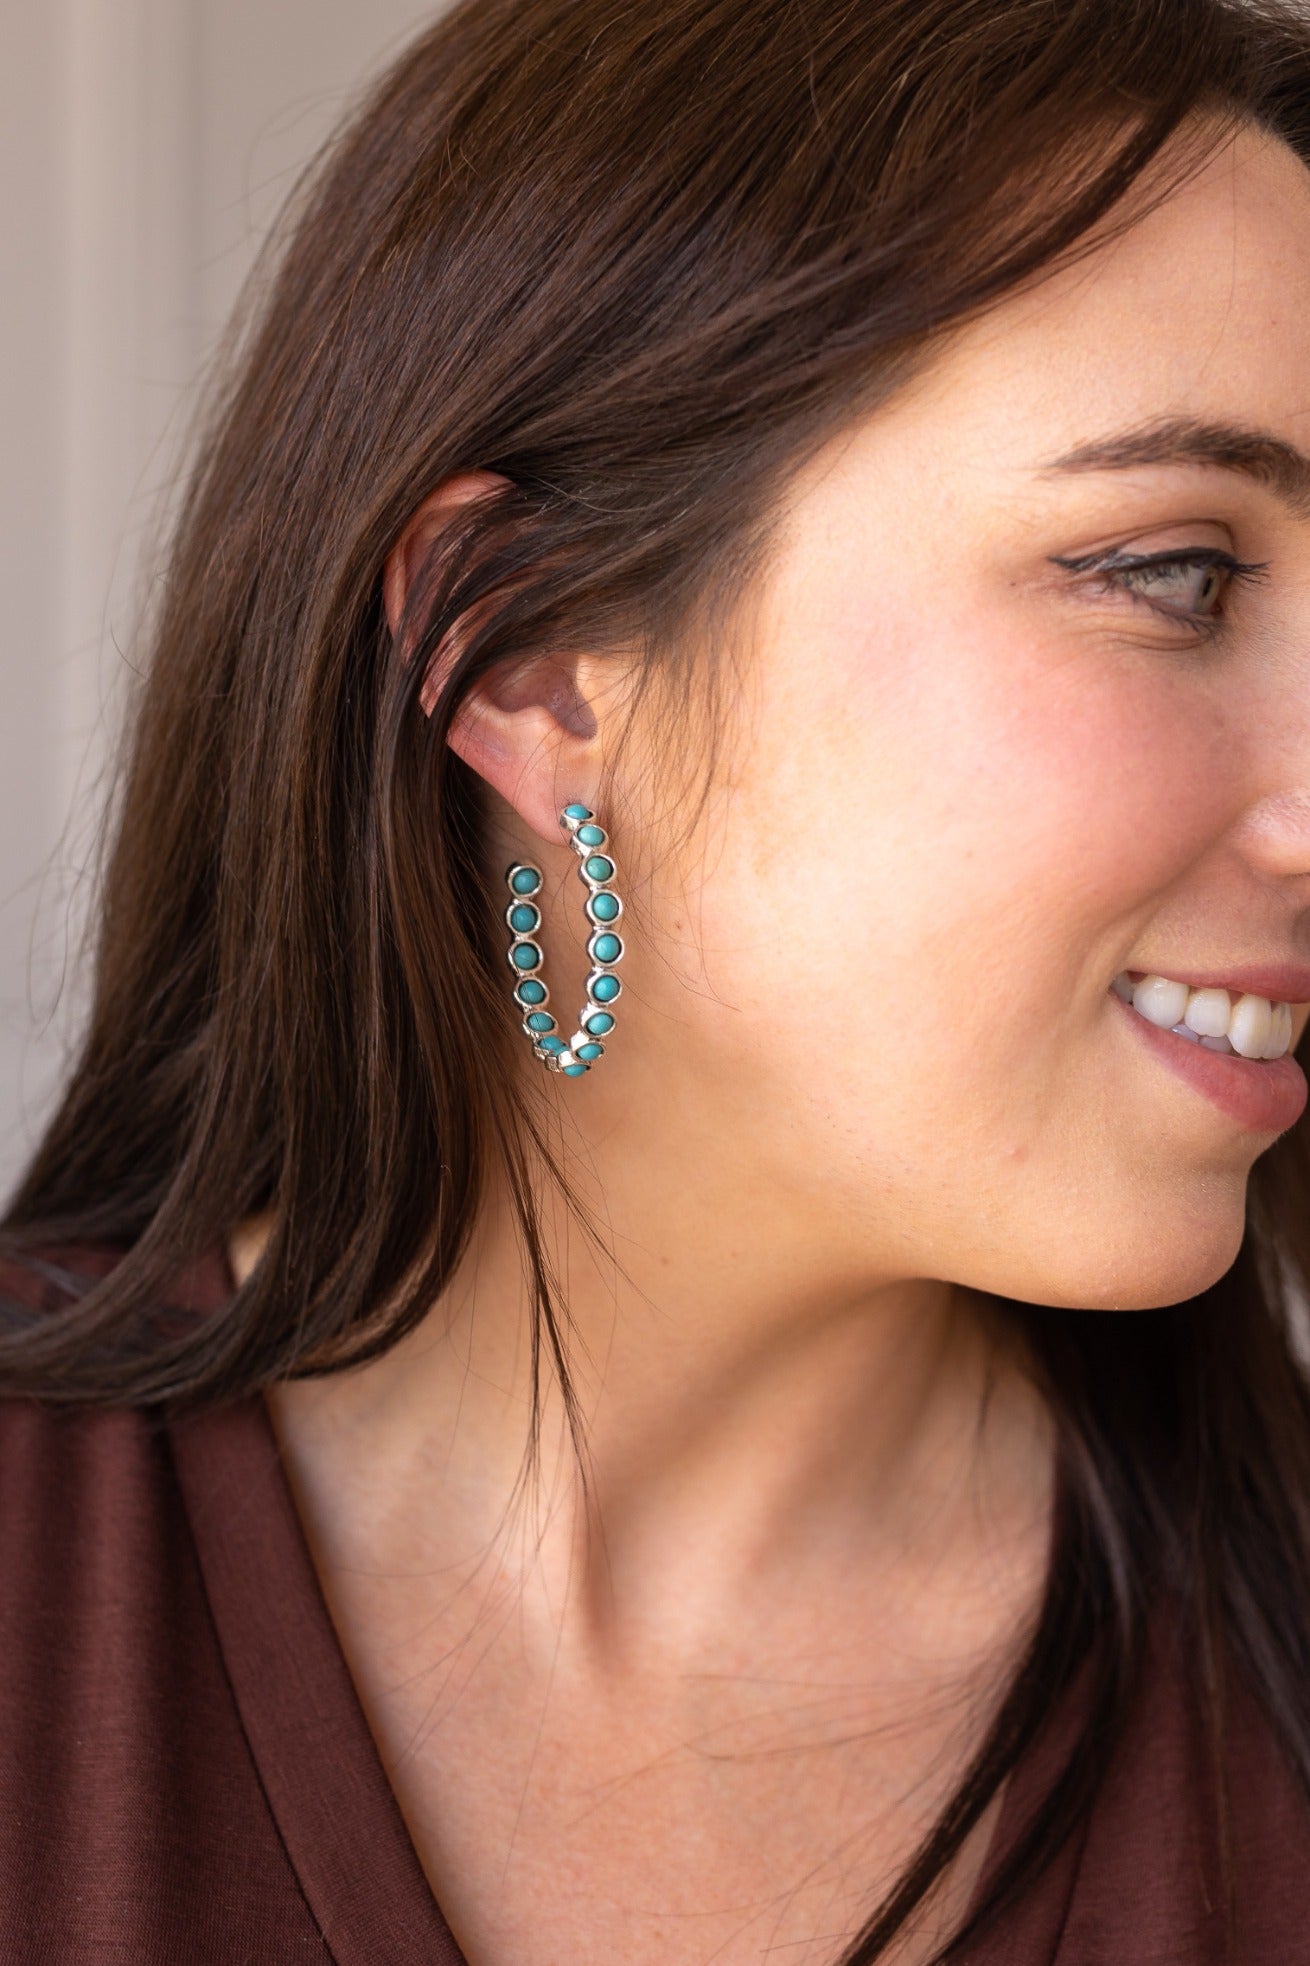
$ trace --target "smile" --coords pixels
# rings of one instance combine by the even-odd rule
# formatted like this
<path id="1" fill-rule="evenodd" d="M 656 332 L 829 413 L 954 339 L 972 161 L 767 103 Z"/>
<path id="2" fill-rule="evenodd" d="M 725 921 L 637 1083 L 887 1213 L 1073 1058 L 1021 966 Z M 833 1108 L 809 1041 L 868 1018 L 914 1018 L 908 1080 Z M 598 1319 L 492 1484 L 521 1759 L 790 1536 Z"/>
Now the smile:
<path id="1" fill-rule="evenodd" d="M 1150 1024 L 1209 1050 L 1236 1055 L 1250 1061 L 1271 1062 L 1285 1056 L 1292 1048 L 1293 1016 L 1290 1004 L 1247 993 L 1239 994 L 1217 987 L 1198 987 L 1159 975 L 1125 971 L 1115 978 L 1112 990 Z"/>
<path id="2" fill-rule="evenodd" d="M 1294 1033 L 1291 1008 L 1287 1002 L 1225 989 L 1210 982 L 1195 985 L 1159 975 L 1125 970 L 1117 977 L 1107 994 L 1138 1041 L 1179 1079 L 1184 1080 L 1239 1128 L 1277 1136 L 1299 1120 L 1310 1096 L 1306 1076 L 1290 1047 Z"/>

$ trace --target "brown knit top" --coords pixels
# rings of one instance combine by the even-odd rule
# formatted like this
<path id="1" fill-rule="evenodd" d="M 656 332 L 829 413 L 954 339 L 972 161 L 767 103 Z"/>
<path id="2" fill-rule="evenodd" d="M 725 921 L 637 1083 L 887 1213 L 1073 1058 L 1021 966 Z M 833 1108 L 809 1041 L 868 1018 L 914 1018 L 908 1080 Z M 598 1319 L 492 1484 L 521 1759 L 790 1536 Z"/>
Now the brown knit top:
<path id="1" fill-rule="evenodd" d="M 136 1408 L 83 1409 L 0 1400 L 0 1961 L 5 1966 L 254 1966 L 322 1961 L 352 1966 L 466 1966 L 412 1846 L 327 1611 L 263 1400 L 254 1396 L 166 1422 Z M 970 1966 L 1213 1966 L 1223 1958 L 1204 1741 L 1170 1625 L 1160 1618 L 1131 1723 L 1087 1824 L 1000 1931 L 970 1953 Z M 1232 1712 L 1230 1778 L 1241 1966 L 1310 1966 L 1310 1810 L 1256 1698 L 1241 1685 Z M 978 1889 L 1042 1795 L 1067 1732 L 1080 1724 L 1078 1687 L 1011 1780 Z M 231 1282 L 218 1260 L 197 1272 L 197 1304 L 221 1305 Z M 32 1280 L 6 1269 L 0 1287 L 31 1298 Z"/>

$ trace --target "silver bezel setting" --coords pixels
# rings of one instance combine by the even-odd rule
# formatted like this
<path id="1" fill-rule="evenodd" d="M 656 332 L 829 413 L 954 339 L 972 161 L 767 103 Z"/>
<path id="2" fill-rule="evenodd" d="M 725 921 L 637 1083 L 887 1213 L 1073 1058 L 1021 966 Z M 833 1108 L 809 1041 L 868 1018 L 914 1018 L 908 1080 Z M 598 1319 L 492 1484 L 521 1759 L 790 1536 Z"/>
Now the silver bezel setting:
<path id="1" fill-rule="evenodd" d="M 625 955 L 625 942 L 618 926 L 625 912 L 622 899 L 613 888 L 619 870 L 605 830 L 591 809 L 582 807 L 578 815 L 560 811 L 559 823 L 578 857 L 577 873 L 585 890 L 584 910 L 589 927 L 586 952 L 591 966 L 585 982 L 585 995 L 574 1036 L 559 1050 L 543 1049 L 542 1040 L 560 1038 L 560 1026 L 549 1006 L 549 990 L 541 973 L 546 963 L 541 934 L 544 915 L 539 899 L 543 884 L 542 871 L 531 863 L 512 862 L 505 875 L 510 897 L 503 914 L 512 937 L 506 954 L 518 986 L 529 978 L 540 982 L 546 994 L 538 1005 L 524 1005 L 515 994 L 515 1006 L 521 1013 L 521 1027 L 531 1042 L 535 1053 L 548 1070 L 559 1073 L 569 1066 L 582 1066 L 584 1073 L 605 1054 L 606 1043 L 617 1026 L 614 1022 L 603 1040 L 586 1030 L 586 1019 L 602 1011 L 613 1018 L 614 1008 L 623 987 L 614 967 Z M 617 934 L 620 952 L 608 963 L 597 961 L 592 944 L 602 934 Z M 537 922 L 531 930 L 515 930 L 510 918 L 514 908 L 525 905 L 534 908 Z M 600 919 L 592 912 L 596 896 L 611 894 L 616 908 L 611 920 Z M 586 862 L 594 855 L 604 855 L 613 871 L 602 881 L 588 872 Z M 604 1002 L 591 994 L 597 981 L 606 976 L 614 976 L 615 995 Z M 517 893 L 513 885 L 515 875 L 531 871 L 538 879 L 530 894 Z M 515 962 L 515 951 L 526 943 L 537 951 L 537 961 L 526 969 Z M 576 837 L 583 826 L 594 827 L 602 834 L 599 842 L 584 843 Z M 543 1014 L 552 1018 L 548 1031 L 533 1031 L 527 1018 Z M 577 1046 L 597 1046 L 596 1058 L 578 1058 Z"/>
<path id="2" fill-rule="evenodd" d="M 588 883 L 590 890 L 584 903 L 584 909 L 588 920 L 594 929 L 601 931 L 608 930 L 618 933 L 618 925 L 624 913 L 622 899 L 607 886 Z M 609 919 L 598 917 L 592 911 L 592 903 L 598 894 L 611 894 L 618 905 L 616 913 Z"/>
<path id="3" fill-rule="evenodd" d="M 611 925 L 606 924 L 596 928 L 588 939 L 586 950 L 589 959 L 595 968 L 604 971 L 621 961 L 626 949 L 622 937 L 618 935 Z M 594 945 L 603 935 L 614 934 L 619 943 L 619 952 L 608 962 L 602 961 L 597 954 Z"/>
<path id="4" fill-rule="evenodd" d="M 516 896 L 506 907 L 503 918 L 506 926 L 516 939 L 531 939 L 536 940 L 543 921 L 542 911 L 538 903 L 525 896 Z M 531 908 L 536 918 L 533 927 L 526 929 L 516 929 L 511 918 L 517 910 L 522 907 Z"/>

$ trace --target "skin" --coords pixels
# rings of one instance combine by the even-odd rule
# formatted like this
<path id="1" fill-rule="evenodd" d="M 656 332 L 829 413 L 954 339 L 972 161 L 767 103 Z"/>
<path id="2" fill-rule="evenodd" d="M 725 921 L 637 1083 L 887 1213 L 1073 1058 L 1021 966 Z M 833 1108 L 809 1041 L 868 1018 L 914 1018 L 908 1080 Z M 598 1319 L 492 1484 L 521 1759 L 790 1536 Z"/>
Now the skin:
<path id="1" fill-rule="evenodd" d="M 565 1016 L 582 981 L 580 890 L 555 814 L 582 798 L 609 824 L 629 915 L 620 1021 L 608 1056 L 584 1081 L 548 1080 L 523 1043 L 524 1088 L 547 1097 L 564 1163 L 619 1257 L 616 1271 L 548 1200 L 548 1226 L 571 1314 L 593 1489 L 587 1506 L 547 1370 L 540 1486 L 513 1500 L 528 1424 L 526 1313 L 511 1216 L 493 1193 L 461 1270 L 419 1331 L 359 1372 L 272 1387 L 268 1403 L 343 1647 L 429 1878 L 475 1966 L 761 1960 L 771 1943 L 805 1966 L 831 1960 L 956 1782 L 1037 1606 L 1047 1553 L 1053 1434 L 1044 1408 L 984 1294 L 1113 1312 L 1177 1302 L 1221 1276 L 1240 1245 L 1248 1171 L 1272 1137 L 1242 1129 L 1141 1045 L 1107 990 L 1125 967 L 1174 975 L 1310 953 L 1310 522 L 1246 477 L 1197 464 L 1052 474 L 1058 453 L 1168 414 L 1252 424 L 1310 448 L 1310 176 L 1283 146 L 1250 130 L 1123 237 L 952 335 L 918 382 L 824 451 L 788 488 L 777 553 L 745 616 L 726 769 L 693 836 L 672 841 L 638 732 L 606 809 L 597 790 L 623 718 L 622 664 L 603 649 L 484 685 L 451 738 L 495 792 L 487 892 L 516 857 L 545 869 L 547 975 Z M 1054 556 L 1205 547 L 1271 566 L 1264 582 L 1225 590 L 1214 635 L 1195 624 L 1206 577 L 1178 571 L 1145 598 L 1051 564 Z M 469 473 L 426 501 L 387 562 L 390 614 L 454 506 L 489 482 Z M 963 1908 L 995 1822 L 988 1813 L 936 1904 L 939 1924 Z M 233 1238 L 239 1275 L 258 1257 L 260 1223 Z M 931 1917 L 895 1957 L 927 1958 Z"/>

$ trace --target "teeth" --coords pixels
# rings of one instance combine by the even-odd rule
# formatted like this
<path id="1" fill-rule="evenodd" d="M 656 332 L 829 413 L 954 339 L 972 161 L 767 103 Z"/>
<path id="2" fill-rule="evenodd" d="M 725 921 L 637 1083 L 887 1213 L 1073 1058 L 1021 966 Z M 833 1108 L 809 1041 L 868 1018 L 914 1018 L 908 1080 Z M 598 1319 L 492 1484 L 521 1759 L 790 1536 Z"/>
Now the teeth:
<path id="1" fill-rule="evenodd" d="M 1150 1022 L 1166 1030 L 1185 1020 L 1189 999 L 1188 985 L 1156 975 L 1148 975 L 1138 982 L 1132 996 L 1133 1007 Z M 1227 1000 L 1225 996 L 1225 1013 L 1227 1009 Z"/>
<path id="2" fill-rule="evenodd" d="M 1293 1039 L 1293 1018 L 1290 1004 L 1282 1002 L 1273 1005 L 1273 1010 L 1270 1039 L 1262 1054 L 1264 1060 L 1276 1059 L 1291 1050 Z"/>
<path id="3" fill-rule="evenodd" d="M 1228 1030 L 1229 1039 L 1238 1054 L 1249 1059 L 1261 1059 L 1270 1043 L 1273 1023 L 1273 1008 L 1267 999 L 1245 993 L 1234 1004 Z"/>
<path id="4" fill-rule="evenodd" d="M 1276 1003 L 1249 993 L 1234 997 L 1222 988 L 1193 988 L 1181 982 L 1153 974 L 1134 981 L 1126 971 L 1114 979 L 1113 991 L 1153 1024 L 1208 1049 L 1235 1054 L 1253 1060 L 1273 1060 L 1286 1054 L 1292 1045 L 1293 1019 L 1290 1004 Z"/>
<path id="5" fill-rule="evenodd" d="M 1232 1011 L 1231 998 L 1226 990 L 1214 988 L 1192 990 L 1188 993 L 1186 1013 L 1182 1020 L 1202 1038 L 1218 1038 L 1228 1035 Z"/>

